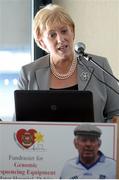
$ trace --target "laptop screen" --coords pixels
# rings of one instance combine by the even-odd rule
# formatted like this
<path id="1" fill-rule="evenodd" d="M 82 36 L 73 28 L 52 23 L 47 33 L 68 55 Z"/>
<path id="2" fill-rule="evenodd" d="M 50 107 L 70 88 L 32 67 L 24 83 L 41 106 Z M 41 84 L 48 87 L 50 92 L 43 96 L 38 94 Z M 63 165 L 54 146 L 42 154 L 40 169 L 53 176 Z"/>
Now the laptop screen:
<path id="1" fill-rule="evenodd" d="M 62 122 L 94 122 L 93 101 L 93 96 L 91 92 L 90 91 L 64 90 L 17 90 L 14 92 L 15 104 L 16 121 L 41 121 Z"/>

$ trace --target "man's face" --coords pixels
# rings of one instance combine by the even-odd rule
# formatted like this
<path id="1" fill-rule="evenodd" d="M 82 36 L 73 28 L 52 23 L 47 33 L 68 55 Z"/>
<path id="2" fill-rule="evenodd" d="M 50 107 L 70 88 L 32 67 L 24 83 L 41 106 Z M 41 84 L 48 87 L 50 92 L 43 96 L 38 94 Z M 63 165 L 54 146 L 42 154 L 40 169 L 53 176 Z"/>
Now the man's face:
<path id="1" fill-rule="evenodd" d="M 77 149 L 80 155 L 80 160 L 85 163 L 87 164 L 91 164 L 95 162 L 96 161 L 98 157 L 98 153 L 101 142 L 98 138 L 91 136 L 78 136 L 74 141 L 75 146 Z"/>

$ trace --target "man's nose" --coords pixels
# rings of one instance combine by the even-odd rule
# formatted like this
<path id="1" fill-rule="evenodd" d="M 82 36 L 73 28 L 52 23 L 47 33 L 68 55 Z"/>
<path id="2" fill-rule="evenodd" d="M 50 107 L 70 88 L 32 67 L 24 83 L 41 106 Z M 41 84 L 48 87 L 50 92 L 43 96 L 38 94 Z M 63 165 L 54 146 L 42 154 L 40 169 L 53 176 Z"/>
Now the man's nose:
<path id="1" fill-rule="evenodd" d="M 86 143 L 87 146 L 90 146 L 92 144 L 90 140 L 87 140 Z"/>

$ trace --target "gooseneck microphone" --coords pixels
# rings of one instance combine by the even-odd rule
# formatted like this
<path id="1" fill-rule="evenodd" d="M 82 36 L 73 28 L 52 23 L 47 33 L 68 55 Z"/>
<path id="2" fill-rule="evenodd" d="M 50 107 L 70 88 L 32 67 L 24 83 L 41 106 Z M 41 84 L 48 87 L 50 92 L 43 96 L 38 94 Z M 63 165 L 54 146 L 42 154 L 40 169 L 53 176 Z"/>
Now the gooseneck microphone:
<path id="1" fill-rule="evenodd" d="M 79 56 L 79 57 L 83 56 L 87 61 L 90 61 L 100 68 L 100 69 L 106 73 L 111 76 L 119 83 L 119 79 L 118 79 L 112 74 L 105 69 L 101 66 L 99 65 L 101 64 L 99 64 L 93 60 L 91 56 L 90 56 L 86 53 L 84 52 L 86 48 L 85 44 L 81 42 L 78 42 L 75 46 L 75 51 Z"/>
<path id="2" fill-rule="evenodd" d="M 82 57 L 81 59 L 82 56 L 86 61 L 89 61 L 94 64 L 105 73 L 112 77 L 114 79 L 119 83 L 119 79 L 118 79 L 112 74 L 105 69 L 99 64 L 93 60 L 93 59 L 89 54 L 85 53 L 85 51 L 86 47 L 84 43 L 80 42 L 79 41 L 76 45 L 75 43 L 75 48 L 74 46 L 75 52 L 76 52 L 78 56 L 78 60 L 82 61 Z M 113 90 L 114 91 L 119 95 L 119 92 L 118 92 L 114 89 L 108 85 L 106 83 L 102 82 L 103 83 Z M 98 77 L 97 79 L 99 80 Z"/>
<path id="3" fill-rule="evenodd" d="M 85 44 L 81 42 L 79 42 L 75 44 L 75 52 L 79 55 L 84 55 L 84 52 L 86 48 Z"/>

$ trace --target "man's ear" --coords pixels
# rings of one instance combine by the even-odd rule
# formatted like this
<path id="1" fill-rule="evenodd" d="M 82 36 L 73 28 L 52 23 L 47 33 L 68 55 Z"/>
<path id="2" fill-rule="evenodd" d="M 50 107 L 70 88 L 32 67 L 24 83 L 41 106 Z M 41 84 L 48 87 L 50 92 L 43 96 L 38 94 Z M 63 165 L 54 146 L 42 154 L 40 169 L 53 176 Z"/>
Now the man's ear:
<path id="1" fill-rule="evenodd" d="M 74 145 L 77 150 L 78 148 L 78 142 L 76 138 L 74 140 Z"/>
<path id="2" fill-rule="evenodd" d="M 102 143 L 101 139 L 98 140 L 99 146 L 100 147 Z"/>

